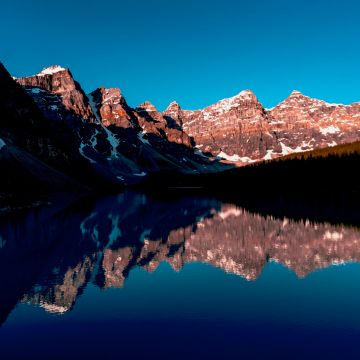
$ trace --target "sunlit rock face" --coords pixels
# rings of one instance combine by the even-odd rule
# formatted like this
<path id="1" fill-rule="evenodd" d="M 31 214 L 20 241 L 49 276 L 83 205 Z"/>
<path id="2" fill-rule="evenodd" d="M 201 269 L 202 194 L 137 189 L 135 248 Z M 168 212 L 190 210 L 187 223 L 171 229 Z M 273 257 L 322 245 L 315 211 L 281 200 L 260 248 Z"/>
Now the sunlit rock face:
<path id="1" fill-rule="evenodd" d="M 63 105 L 69 110 L 85 119 L 94 120 L 93 114 L 87 98 L 80 86 L 74 79 L 70 71 L 57 65 L 43 69 L 40 73 L 35 75 L 16 79 L 18 83 L 25 87 L 34 94 L 40 94 L 38 89 L 42 89 L 59 96 Z"/>
<path id="2" fill-rule="evenodd" d="M 158 136 L 167 138 L 170 142 L 179 144 L 187 147 L 192 148 L 192 144 L 191 140 L 188 135 L 184 132 L 182 128 L 178 126 L 171 120 L 163 114 L 156 109 L 155 106 L 148 101 L 144 102 L 136 107 L 136 115 L 143 132 L 153 134 L 157 134 Z"/>
<path id="3" fill-rule="evenodd" d="M 107 126 L 113 125 L 125 128 L 132 128 L 136 125 L 134 115 L 131 108 L 127 105 L 126 101 L 119 88 L 98 88 L 89 95 L 90 100 L 93 104 L 93 107 L 97 109 L 100 119 L 103 125 L 109 127 Z"/>
<path id="4" fill-rule="evenodd" d="M 120 89 L 116 88 L 110 89 L 100 88 L 89 94 L 89 98 L 96 116 L 98 117 L 98 121 L 107 127 L 111 125 L 122 128 L 134 128 L 138 133 L 140 138 L 150 144 L 156 145 L 156 139 L 165 140 L 169 142 L 187 146 L 191 149 L 192 145 L 191 140 L 183 130 L 178 126 L 173 126 L 174 124 L 167 120 L 165 116 L 160 112 L 148 100 L 139 105 L 134 109 L 128 106 L 124 97 L 121 93 Z M 149 137 L 149 135 L 155 135 L 155 137 Z"/>
<path id="5" fill-rule="evenodd" d="M 199 110 L 185 110 L 174 100 L 165 111 L 161 112 L 148 100 L 134 108 L 128 105 L 119 88 L 99 88 L 86 95 L 69 70 L 58 66 L 52 66 L 35 75 L 16 79 L 24 88 L 40 109 L 45 117 L 51 121 L 65 122 L 79 138 L 75 145 L 84 159 L 90 162 L 91 166 L 100 162 L 107 172 L 104 176 L 116 182 L 133 182 L 136 177 L 130 176 L 133 180 L 125 179 L 125 172 L 140 173 L 162 169 L 180 169 L 186 171 L 215 171 L 205 166 L 219 161 L 244 165 L 263 160 L 269 160 L 290 154 L 347 143 L 360 140 L 360 102 L 349 105 L 332 104 L 306 96 L 294 90 L 289 97 L 272 109 L 265 109 L 251 90 L 245 90 L 233 97 L 221 100 L 214 104 Z M 105 160 L 118 157 L 118 164 L 110 163 L 111 170 Z M 147 165 L 144 169 L 140 169 L 143 162 Z M 114 166 L 121 170 L 113 172 Z M 214 161 L 208 160 L 204 153 Z M 100 167 L 96 166 L 97 173 Z"/>
<path id="6" fill-rule="evenodd" d="M 220 158 L 230 161 L 245 164 L 263 160 L 267 160 L 293 153 L 316 149 L 355 141 L 360 139 L 360 102 L 349 105 L 332 104 L 305 96 L 298 91 L 293 91 L 289 97 L 272 109 L 266 110 L 251 91 L 246 90 L 231 98 L 225 99 L 203 109 L 194 111 L 184 110 L 175 102 L 170 104 L 164 114 L 170 117 L 186 131 L 196 141 L 196 146 L 205 152 L 210 152 Z"/>
<path id="7" fill-rule="evenodd" d="M 179 117 L 184 129 L 189 135 L 194 137 L 196 144 L 202 151 L 217 154 L 221 152 L 228 154 L 244 154 L 246 157 L 250 151 L 260 157 L 263 151 L 257 143 L 253 145 L 248 143 L 247 138 L 243 138 L 243 135 L 252 134 L 259 136 L 267 130 L 268 117 L 266 111 L 251 91 L 242 91 L 236 96 L 218 102 L 201 110 L 192 111 L 186 110 L 180 110 Z"/>
<path id="8" fill-rule="evenodd" d="M 91 184 L 105 183 L 125 185 L 144 182 L 150 173 L 168 170 L 190 173 L 197 172 L 206 172 L 213 169 L 213 165 L 218 166 L 218 161 L 206 158 L 195 149 L 192 139 L 178 126 L 165 117 L 152 105 L 148 102 L 143 103 L 135 109 L 129 106 L 119 88 L 99 88 L 86 95 L 79 83 L 75 81 L 70 71 L 59 66 L 52 66 L 33 76 L 11 79 L 11 81 L 20 84 L 35 104 L 35 107 L 48 122 L 53 134 L 62 145 L 62 153 L 67 162 L 66 166 L 76 170 L 79 174 L 76 179 Z M 58 163 L 54 163 L 54 167 L 58 167 Z"/>

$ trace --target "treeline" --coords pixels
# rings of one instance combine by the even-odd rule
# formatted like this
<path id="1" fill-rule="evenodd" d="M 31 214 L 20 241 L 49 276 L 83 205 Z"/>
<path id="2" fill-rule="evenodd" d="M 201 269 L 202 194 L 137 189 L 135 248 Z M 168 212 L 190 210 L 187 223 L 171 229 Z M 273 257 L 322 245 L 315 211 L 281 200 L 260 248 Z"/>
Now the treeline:
<path id="1" fill-rule="evenodd" d="M 335 156 L 340 157 L 354 155 L 360 155 L 360 141 L 351 143 L 339 145 L 333 147 L 329 147 L 321 149 L 313 150 L 300 153 L 291 154 L 281 158 L 274 160 L 270 161 L 281 161 L 291 159 L 301 159 L 306 160 L 310 158 L 313 158 Z"/>
<path id="2" fill-rule="evenodd" d="M 173 173 L 162 174 L 151 178 L 148 187 L 150 191 L 164 194 L 168 191 L 182 193 L 186 192 L 215 196 L 225 201 L 236 203 L 253 211 L 280 216 L 289 216 L 295 218 L 301 218 L 308 217 L 318 221 L 345 222 L 355 224 L 360 224 L 360 183 L 358 173 L 360 162 L 360 142 L 350 144 L 298 154 L 296 154 L 239 168 L 233 168 L 220 173 L 191 175 L 181 175 Z"/>
<path id="3" fill-rule="evenodd" d="M 241 167 L 236 167 L 220 172 L 208 174 L 190 174 L 182 175 L 172 172 L 155 174 L 150 180 L 149 187 L 194 187 L 211 188 L 215 191 L 222 191 L 241 192 L 245 189 L 255 188 L 259 191 L 269 191 L 273 189 L 287 189 L 293 192 L 312 189 L 316 191 L 321 191 L 331 187 L 334 191 L 341 186 L 346 186 L 347 190 L 360 190 L 360 183 L 357 174 L 357 170 L 360 164 L 360 141 L 332 147 L 288 155 L 280 158 L 256 163 Z"/>

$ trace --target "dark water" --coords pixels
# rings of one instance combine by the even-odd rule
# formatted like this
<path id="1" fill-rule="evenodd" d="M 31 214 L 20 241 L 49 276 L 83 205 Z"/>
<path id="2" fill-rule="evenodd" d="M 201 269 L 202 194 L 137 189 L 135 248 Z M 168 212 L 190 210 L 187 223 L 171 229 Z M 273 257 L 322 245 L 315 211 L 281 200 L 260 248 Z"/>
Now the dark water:
<path id="1" fill-rule="evenodd" d="M 252 213 L 245 209 L 210 198 L 185 196 L 170 200 L 160 200 L 136 193 L 127 193 L 95 200 L 83 200 L 63 210 L 51 207 L 34 211 L 3 221 L 0 226 L 0 359 L 263 359 L 360 359 L 360 307 L 360 231 L 354 227 L 294 220 Z"/>

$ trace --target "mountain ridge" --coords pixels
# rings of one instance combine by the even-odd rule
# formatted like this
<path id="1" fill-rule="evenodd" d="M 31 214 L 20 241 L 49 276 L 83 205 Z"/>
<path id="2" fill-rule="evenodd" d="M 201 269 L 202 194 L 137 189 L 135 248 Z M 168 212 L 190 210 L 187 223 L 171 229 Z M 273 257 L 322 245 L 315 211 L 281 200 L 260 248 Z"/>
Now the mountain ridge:
<path id="1" fill-rule="evenodd" d="M 266 109 L 251 90 L 243 90 L 232 97 L 223 99 L 202 109 L 194 110 L 182 109 L 179 103 L 174 100 L 162 113 L 149 100 L 135 107 L 129 106 L 121 89 L 99 87 L 87 95 L 69 69 L 54 64 L 35 75 L 13 79 L 3 66 L 1 74 L 3 87 L 0 100 L 0 115 L 3 120 L 0 124 L 1 149 L 9 144 L 18 146 L 48 165 L 79 182 L 91 187 L 96 183 L 101 184 L 108 183 L 119 187 L 146 182 L 150 174 L 173 171 L 185 174 L 207 174 L 298 153 L 360 141 L 360 101 L 347 105 L 330 103 L 309 97 L 296 90 L 272 109 Z M 7 119 L 10 112 L 14 118 L 10 123 Z M 46 141 L 41 137 L 45 131 Z M 9 91 L 17 96 L 8 96 Z"/>

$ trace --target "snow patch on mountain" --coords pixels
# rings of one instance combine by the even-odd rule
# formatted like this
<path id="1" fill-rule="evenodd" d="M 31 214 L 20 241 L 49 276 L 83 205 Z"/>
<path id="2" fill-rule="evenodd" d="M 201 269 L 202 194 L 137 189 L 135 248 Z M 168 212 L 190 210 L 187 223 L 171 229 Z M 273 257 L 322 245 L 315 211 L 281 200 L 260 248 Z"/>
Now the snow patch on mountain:
<path id="1" fill-rule="evenodd" d="M 216 111 L 220 113 L 222 113 L 230 110 L 239 106 L 240 103 L 246 101 L 253 101 L 255 97 L 253 93 L 249 90 L 244 90 L 235 96 L 228 98 L 223 99 L 219 101 L 215 104 L 208 107 L 202 110 L 205 119 L 209 119 L 209 114 L 208 116 L 207 112 Z"/>
<path id="2" fill-rule="evenodd" d="M 144 135 L 146 134 L 146 131 L 141 131 L 143 132 L 138 133 L 138 135 L 137 135 L 140 141 L 145 144 L 150 145 L 149 141 L 146 139 L 144 139 Z"/>
<path id="3" fill-rule="evenodd" d="M 98 112 L 98 108 L 97 110 L 96 105 L 93 98 L 92 94 L 88 94 L 87 96 L 88 98 L 89 104 L 98 124 L 101 124 L 101 121 Z"/>
<path id="4" fill-rule="evenodd" d="M 5 148 L 6 144 L 0 137 L 0 151 L 4 146 Z"/>
<path id="5" fill-rule="evenodd" d="M 87 97 L 88 97 L 89 104 L 96 119 L 96 123 L 102 126 L 102 127 L 106 133 L 108 142 L 109 142 L 112 148 L 111 152 L 111 156 L 114 157 L 118 157 L 117 150 L 116 150 L 119 145 L 119 141 L 116 137 L 107 127 L 103 125 L 99 116 L 97 108 L 92 95 L 88 93 Z"/>
<path id="6" fill-rule="evenodd" d="M 267 152 L 263 158 L 263 160 L 271 160 L 273 156 L 274 151 L 272 150 L 274 149 L 268 149 Z"/>
<path id="7" fill-rule="evenodd" d="M 80 143 L 79 152 L 81 155 L 92 163 L 97 163 L 94 160 L 89 157 L 84 153 L 84 149 L 87 145 L 82 142 Z"/>
<path id="8" fill-rule="evenodd" d="M 54 65 L 43 69 L 38 75 L 51 75 L 61 71 L 65 71 L 66 69 L 58 65 Z"/>
<path id="9" fill-rule="evenodd" d="M 280 142 L 281 147 L 282 151 L 281 150 L 282 155 L 286 155 L 294 153 L 296 153 L 304 151 L 301 146 L 298 146 L 295 148 L 294 149 L 285 145 L 284 143 Z"/>
<path id="10" fill-rule="evenodd" d="M 111 156 L 114 157 L 118 157 L 117 150 L 116 150 L 119 145 L 120 142 L 119 141 L 113 133 L 106 127 L 102 124 L 101 124 L 103 128 L 107 135 L 107 139 L 111 146 L 112 147 L 111 152 Z"/>
<path id="11" fill-rule="evenodd" d="M 253 160 L 248 157 L 240 157 L 240 156 L 236 154 L 232 155 L 231 156 L 222 151 L 217 155 L 217 158 L 219 158 L 234 162 L 243 162 L 250 163 L 255 161 Z"/>
<path id="12" fill-rule="evenodd" d="M 38 88 L 32 88 L 31 91 L 32 93 L 37 94 L 38 94 L 43 91 L 42 89 Z"/>
<path id="13" fill-rule="evenodd" d="M 96 128 L 95 131 L 91 138 L 90 137 L 90 142 L 93 149 L 95 150 L 95 148 L 97 144 L 97 136 L 99 133 L 99 132 Z"/>
<path id="14" fill-rule="evenodd" d="M 330 126 L 325 128 L 321 128 L 319 129 L 322 134 L 325 135 L 330 134 L 334 134 L 340 132 L 340 129 L 337 127 L 332 125 Z"/>

